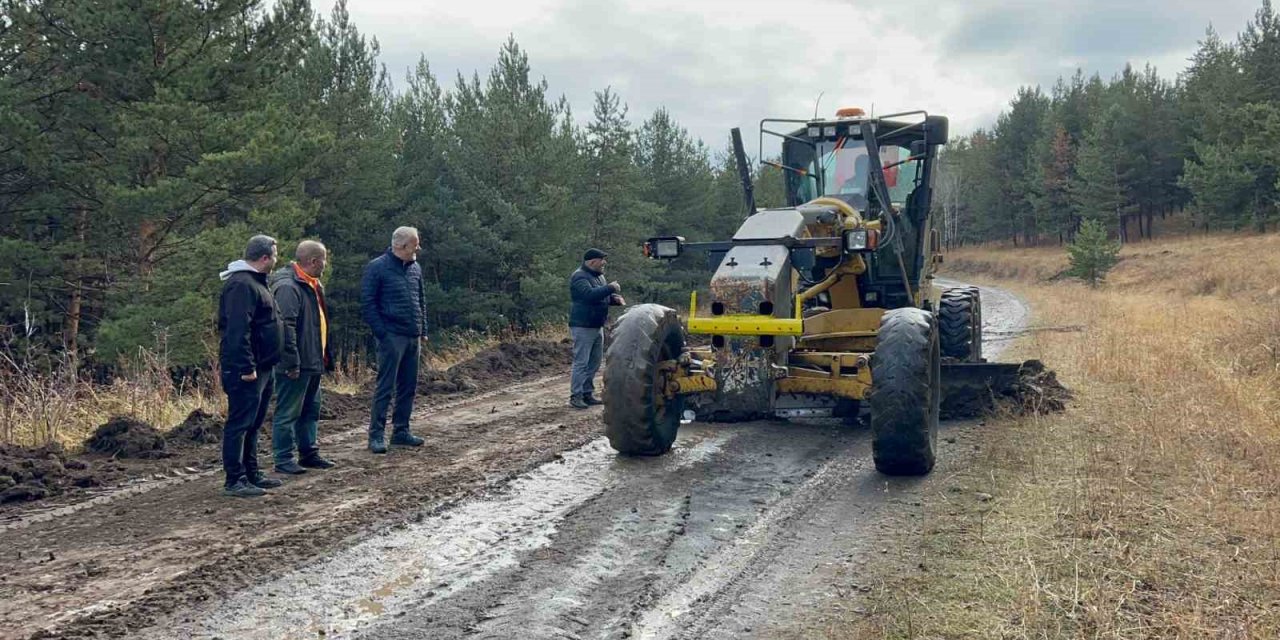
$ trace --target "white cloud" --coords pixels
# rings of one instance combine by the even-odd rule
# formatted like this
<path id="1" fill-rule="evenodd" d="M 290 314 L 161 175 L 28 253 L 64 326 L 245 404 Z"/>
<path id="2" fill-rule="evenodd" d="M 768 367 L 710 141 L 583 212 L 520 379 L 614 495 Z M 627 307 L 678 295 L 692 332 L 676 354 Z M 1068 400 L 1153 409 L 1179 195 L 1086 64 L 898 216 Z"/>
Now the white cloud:
<path id="1" fill-rule="evenodd" d="M 845 106 L 875 107 L 877 112 L 920 108 L 950 116 L 954 134 L 990 124 L 1021 84 L 1050 85 L 1057 76 L 1070 76 L 1078 65 L 1109 78 L 1129 59 L 1138 67 L 1151 60 L 1169 78 L 1181 70 L 1210 20 L 1230 39 L 1261 4 L 1255 0 L 1105 2 L 969 2 L 814 0 L 801 2 L 706 0 L 629 0 L 622 2 L 584 0 L 462 1 L 350 0 L 349 11 L 361 32 L 377 37 L 383 49 L 383 60 L 400 86 L 407 70 L 424 54 L 444 87 L 452 86 L 455 75 L 486 74 L 509 35 L 528 53 L 534 75 L 547 78 L 552 95 L 566 95 L 579 122 L 589 119 L 594 92 L 610 85 L 630 107 L 630 119 L 636 124 L 661 106 L 715 151 L 724 148 L 729 127 L 740 126 L 754 151 L 756 126 L 761 117 L 809 117 L 821 92 L 820 114 Z"/>

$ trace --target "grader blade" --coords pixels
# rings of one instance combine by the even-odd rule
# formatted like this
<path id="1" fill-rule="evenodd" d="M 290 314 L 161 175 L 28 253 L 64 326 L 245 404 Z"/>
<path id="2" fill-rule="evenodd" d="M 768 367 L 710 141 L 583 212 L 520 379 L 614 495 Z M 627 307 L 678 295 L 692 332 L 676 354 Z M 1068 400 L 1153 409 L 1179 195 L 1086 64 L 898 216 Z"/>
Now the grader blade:
<path id="1" fill-rule="evenodd" d="M 1002 363 L 942 362 L 941 388 L 942 392 L 941 411 L 944 417 L 953 418 L 978 416 L 993 408 L 997 400 L 1012 393 L 1018 382 L 1023 365 L 1019 363 Z"/>

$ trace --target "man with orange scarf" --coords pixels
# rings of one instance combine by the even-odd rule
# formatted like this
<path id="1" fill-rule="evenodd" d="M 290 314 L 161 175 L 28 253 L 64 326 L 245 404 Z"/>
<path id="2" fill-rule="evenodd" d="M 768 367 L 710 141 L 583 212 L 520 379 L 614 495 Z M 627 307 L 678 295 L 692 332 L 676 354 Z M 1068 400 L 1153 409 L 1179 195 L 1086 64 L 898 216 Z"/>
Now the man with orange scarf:
<path id="1" fill-rule="evenodd" d="M 319 242 L 306 239 L 298 245 L 293 262 L 272 273 L 269 286 L 279 308 L 284 334 L 281 358 L 274 371 L 277 404 L 272 426 L 275 472 L 289 474 L 303 474 L 308 469 L 327 469 L 336 465 L 320 456 L 318 442 L 318 422 L 321 404 L 320 381 L 323 374 L 333 369 L 328 337 L 328 318 L 323 286 L 319 279 L 327 264 L 327 248 Z M 298 460 L 293 459 L 296 445 Z"/>

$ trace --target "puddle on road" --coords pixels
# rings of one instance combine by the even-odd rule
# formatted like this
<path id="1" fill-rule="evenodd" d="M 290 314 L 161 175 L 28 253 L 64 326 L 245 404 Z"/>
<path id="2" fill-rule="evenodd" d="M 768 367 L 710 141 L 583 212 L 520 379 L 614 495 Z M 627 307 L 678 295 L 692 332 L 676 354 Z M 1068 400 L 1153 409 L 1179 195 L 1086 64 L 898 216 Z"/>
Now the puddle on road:
<path id="1" fill-rule="evenodd" d="M 440 514 L 361 542 L 319 563 L 235 595 L 197 621 L 152 631 L 163 636 L 215 636 L 241 638 L 287 638 L 342 637 L 373 620 L 438 600 L 515 565 L 522 554 L 550 544 L 561 520 L 571 511 L 616 483 L 633 480 L 637 470 L 631 465 L 621 473 L 614 473 L 620 460 L 604 438 L 600 438 L 511 482 L 499 493 L 464 504 Z M 712 456 L 736 433 L 729 430 L 689 429 L 672 452 L 648 468 L 649 473 L 664 475 L 681 466 L 695 464 Z"/>
<path id="2" fill-rule="evenodd" d="M 1012 340 L 1023 335 L 1029 320 L 1030 313 L 1025 303 L 1013 295 L 1003 291 L 982 288 L 984 311 L 983 327 L 984 337 L 984 355 L 990 358 L 994 358 L 1004 351 Z"/>

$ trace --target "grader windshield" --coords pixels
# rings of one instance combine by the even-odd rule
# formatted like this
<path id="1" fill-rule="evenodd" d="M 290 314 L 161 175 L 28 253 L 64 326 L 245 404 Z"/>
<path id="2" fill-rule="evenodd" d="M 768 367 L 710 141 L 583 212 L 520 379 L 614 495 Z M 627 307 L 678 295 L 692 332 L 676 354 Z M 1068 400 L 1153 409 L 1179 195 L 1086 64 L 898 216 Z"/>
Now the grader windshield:
<path id="1" fill-rule="evenodd" d="M 930 168 L 936 157 L 936 147 L 946 142 L 945 118 L 928 116 L 923 110 L 873 118 L 857 116 L 809 120 L 767 119 L 761 121 L 761 145 L 766 136 L 782 139 L 782 155 L 778 162 L 767 160 L 762 162 L 781 170 L 785 180 L 788 206 L 797 206 L 820 197 L 837 197 L 866 213 L 869 201 L 873 212 L 882 208 L 878 201 L 904 212 L 927 198 Z M 884 179 L 877 185 L 877 166 Z M 924 216 L 924 211 L 915 211 L 916 217 Z M 777 126 L 787 126 L 790 130 L 778 130 Z M 881 196 L 874 195 L 883 187 Z"/>
<path id="2" fill-rule="evenodd" d="M 807 201 L 822 196 L 838 196 L 859 209 L 865 209 L 869 186 L 869 172 L 868 151 L 859 138 L 844 137 L 837 140 L 818 143 L 814 157 L 805 169 L 807 173 L 816 177 L 800 184 L 800 200 Z M 891 202 L 901 207 L 910 192 L 915 188 L 918 170 L 918 161 L 901 162 L 910 157 L 910 151 L 904 147 L 889 145 L 880 147 L 879 153 Z M 819 181 L 822 186 L 822 193 L 817 192 Z M 822 180 L 815 179 L 819 174 Z"/>

